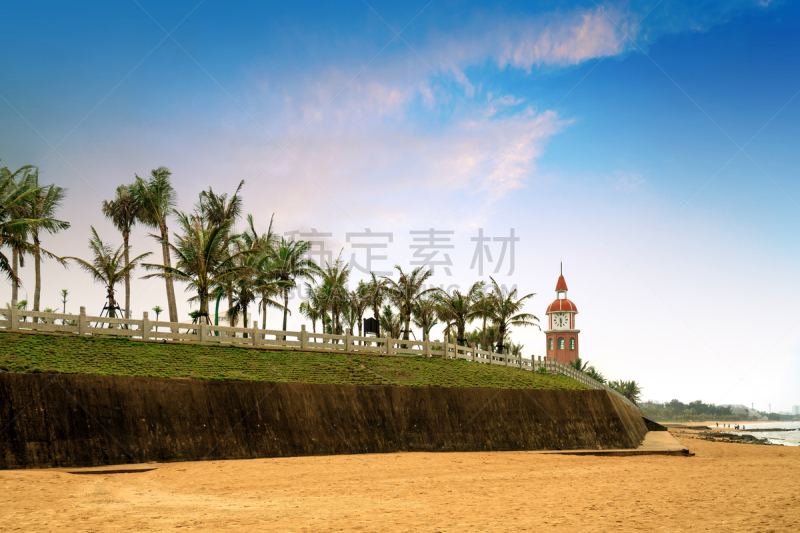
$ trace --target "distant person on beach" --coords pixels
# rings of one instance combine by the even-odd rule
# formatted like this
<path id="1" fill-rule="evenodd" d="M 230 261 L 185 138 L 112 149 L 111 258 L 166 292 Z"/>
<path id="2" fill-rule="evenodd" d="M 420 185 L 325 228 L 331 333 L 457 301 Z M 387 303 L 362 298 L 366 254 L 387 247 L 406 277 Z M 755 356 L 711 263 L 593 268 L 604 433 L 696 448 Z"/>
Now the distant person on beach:
<path id="1" fill-rule="evenodd" d="M 716 423 L 716 427 L 718 428 L 719 427 L 719 423 Z"/>

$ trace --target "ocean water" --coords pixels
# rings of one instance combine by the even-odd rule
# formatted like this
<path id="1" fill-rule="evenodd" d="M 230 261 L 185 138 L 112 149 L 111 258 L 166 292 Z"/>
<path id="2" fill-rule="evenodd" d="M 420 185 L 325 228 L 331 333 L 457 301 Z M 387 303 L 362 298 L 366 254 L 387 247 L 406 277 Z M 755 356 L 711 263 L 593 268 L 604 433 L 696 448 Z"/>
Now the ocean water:
<path id="1" fill-rule="evenodd" d="M 800 422 L 765 422 L 761 423 L 745 424 L 746 431 L 738 431 L 732 430 L 730 433 L 741 435 L 750 435 L 759 438 L 766 438 L 774 444 L 782 444 L 788 446 L 800 446 Z M 793 431 L 767 431 L 771 429 L 789 429 Z M 751 429 L 757 429 L 762 431 L 748 431 Z"/>

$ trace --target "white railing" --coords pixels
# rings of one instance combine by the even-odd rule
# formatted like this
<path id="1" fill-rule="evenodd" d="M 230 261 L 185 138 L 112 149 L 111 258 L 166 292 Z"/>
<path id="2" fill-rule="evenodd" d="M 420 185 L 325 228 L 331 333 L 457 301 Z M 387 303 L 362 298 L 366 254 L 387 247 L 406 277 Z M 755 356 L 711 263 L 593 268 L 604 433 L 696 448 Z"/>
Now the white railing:
<path id="1" fill-rule="evenodd" d="M 534 371 L 542 369 L 548 373 L 560 373 L 595 389 L 605 389 L 616 395 L 631 406 L 637 407 L 621 394 L 567 364 L 542 356 L 528 358 L 478 349 L 476 345 L 462 346 L 444 341 L 394 339 L 389 337 L 367 337 L 348 334 L 338 335 L 310 332 L 302 325 L 300 332 L 260 329 L 255 322 L 251 328 L 151 321 L 146 311 L 141 319 L 131 319 L 87 316 L 82 306 L 78 315 L 21 310 L 14 308 L 0 308 L 0 329 L 11 331 L 33 331 L 87 335 L 120 336 L 143 341 L 175 341 L 204 344 L 219 344 L 270 347 L 307 351 L 338 351 L 371 354 L 435 356 Z"/>

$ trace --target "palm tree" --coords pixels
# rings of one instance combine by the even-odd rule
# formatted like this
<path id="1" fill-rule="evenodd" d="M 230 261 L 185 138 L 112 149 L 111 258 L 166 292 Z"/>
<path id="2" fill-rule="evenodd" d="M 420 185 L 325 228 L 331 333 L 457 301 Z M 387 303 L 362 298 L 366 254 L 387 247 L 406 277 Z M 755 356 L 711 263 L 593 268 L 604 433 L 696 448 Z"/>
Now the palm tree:
<path id="1" fill-rule="evenodd" d="M 242 209 L 242 199 L 239 194 L 245 182 L 241 180 L 233 196 L 228 200 L 228 194 L 217 195 L 210 186 L 208 191 L 202 191 L 199 196 L 199 200 L 195 207 L 195 211 L 200 214 L 209 228 L 219 226 L 228 221 L 232 221 L 234 225 L 241 215 Z M 247 216 L 250 220 L 253 217 Z"/>
<path id="2" fill-rule="evenodd" d="M 169 242 L 168 219 L 173 213 L 177 200 L 177 195 L 170 182 L 171 172 L 164 166 L 151 170 L 151 176 L 147 181 L 135 174 L 136 180 L 130 190 L 137 203 L 137 218 L 142 224 L 159 230 L 161 236 L 151 235 L 162 244 L 163 267 L 167 270 L 171 268 L 170 246 Z M 178 316 L 174 290 L 173 276 L 164 276 L 166 287 L 169 318 L 171 322 L 178 322 Z"/>
<path id="3" fill-rule="evenodd" d="M 274 250 L 272 264 L 270 268 L 274 273 L 276 279 L 284 283 L 282 291 L 284 299 L 283 326 L 283 331 L 287 330 L 287 320 L 289 292 L 297 286 L 297 281 L 303 279 L 312 280 L 316 277 L 322 275 L 322 269 L 312 260 L 304 257 L 305 253 L 310 249 L 311 243 L 306 241 L 293 241 L 282 238 Z"/>
<path id="4" fill-rule="evenodd" d="M 151 309 L 156 313 L 156 321 L 158 321 L 159 314 L 164 311 L 163 310 L 160 306 L 156 306 Z"/>
<path id="5" fill-rule="evenodd" d="M 534 293 L 517 298 L 518 289 L 514 288 L 511 292 L 503 288 L 491 277 L 492 285 L 492 292 L 489 296 L 484 311 L 488 317 L 498 329 L 498 341 L 497 348 L 499 353 L 503 353 L 503 344 L 511 326 L 533 326 L 538 328 L 538 318 L 532 314 L 521 312 L 526 300 L 531 298 L 536 294 Z"/>
<path id="6" fill-rule="evenodd" d="M 32 245 L 27 241 L 31 228 L 35 221 L 30 217 L 29 206 L 30 199 L 37 194 L 32 177 L 34 166 L 26 165 L 12 173 L 7 167 L 0 167 L 0 248 L 7 246 L 11 249 L 12 259 L 10 263 L 5 255 L 0 251 L 0 271 L 4 272 L 12 284 L 12 301 L 17 303 L 20 281 L 18 276 L 20 263 L 24 263 L 24 253 L 32 251 Z"/>
<path id="7" fill-rule="evenodd" d="M 38 168 L 31 166 L 25 166 L 12 173 L 7 167 L 0 168 L 0 248 L 7 246 L 12 249 L 12 260 L 10 265 L 6 256 L 0 251 L 0 272 L 5 272 L 12 284 L 12 301 L 17 301 L 20 282 L 18 275 L 19 267 L 24 265 L 24 254 L 33 255 L 36 259 L 36 287 L 34 297 L 34 310 L 38 310 L 41 287 L 40 262 L 42 255 L 64 262 L 40 246 L 39 231 L 55 232 L 69 227 L 69 223 L 52 218 L 52 214 L 63 196 L 63 189 L 52 186 L 45 189 L 38 185 Z"/>
<path id="8" fill-rule="evenodd" d="M 110 219 L 117 229 L 121 232 L 123 239 L 123 243 L 126 248 L 125 261 L 126 266 L 129 262 L 129 251 L 127 251 L 131 229 L 138 217 L 140 207 L 131 191 L 132 186 L 128 185 L 119 185 L 116 190 L 116 197 L 112 200 L 104 200 L 102 206 L 103 215 Z M 125 317 L 130 319 L 130 273 L 125 280 Z"/>
<path id="9" fill-rule="evenodd" d="M 373 311 L 373 317 L 378 325 L 377 337 L 381 337 L 380 314 L 380 309 L 383 304 L 386 296 L 387 285 L 385 279 L 379 279 L 374 272 L 371 272 L 371 279 L 366 283 L 367 297 L 368 301 Z"/>
<path id="10" fill-rule="evenodd" d="M 358 328 L 358 336 L 363 336 L 363 316 L 366 309 L 370 304 L 370 290 L 368 285 L 362 280 L 360 280 L 355 290 L 351 291 L 349 297 L 350 304 L 355 314 Z"/>
<path id="11" fill-rule="evenodd" d="M 315 335 L 316 331 L 316 322 L 322 319 L 322 312 L 309 301 L 305 301 L 300 303 L 299 310 L 301 315 L 312 322 L 312 331 Z"/>
<path id="12" fill-rule="evenodd" d="M 116 305 L 115 294 L 115 286 L 124 279 L 127 274 L 133 270 L 140 260 L 150 255 L 150 252 L 141 255 L 123 265 L 126 249 L 124 245 L 114 250 L 111 245 L 102 242 L 94 227 L 91 227 L 92 235 L 89 242 L 89 246 L 94 256 L 91 263 L 76 257 L 67 257 L 63 259 L 69 259 L 74 261 L 96 281 L 103 284 L 107 291 L 109 317 L 114 318 Z"/>
<path id="13" fill-rule="evenodd" d="M 195 211 L 204 221 L 208 229 L 218 226 L 227 221 L 231 221 L 230 231 L 232 231 L 242 212 L 242 199 L 240 195 L 241 190 L 244 184 L 244 180 L 241 180 L 234 194 L 229 200 L 227 194 L 217 195 L 210 186 L 207 192 L 206 190 L 200 193 L 198 202 L 195 207 Z M 233 293 L 229 289 L 226 293 L 229 308 L 232 308 Z M 252 217 L 248 215 L 248 219 L 252 226 Z M 235 326 L 235 322 L 229 322 L 230 326 Z"/>
<path id="14" fill-rule="evenodd" d="M 522 344 L 516 344 L 512 342 L 509 339 L 508 346 L 510 355 L 517 357 L 521 357 L 522 348 L 525 346 Z"/>
<path id="15" fill-rule="evenodd" d="M 398 271 L 400 275 L 396 282 L 390 278 L 386 277 L 382 278 L 387 281 L 387 295 L 398 309 L 405 327 L 403 334 L 403 340 L 409 340 L 409 335 L 411 317 L 415 303 L 423 296 L 437 290 L 436 288 L 423 289 L 425 283 L 432 274 L 431 270 L 424 270 L 422 266 L 416 268 L 410 273 L 405 273 L 399 265 L 394 266 Z"/>
<path id="16" fill-rule="evenodd" d="M 499 342 L 499 337 L 498 328 L 495 326 L 491 325 L 482 329 L 477 329 L 467 333 L 465 336 L 467 344 L 477 344 L 483 350 L 489 350 Z"/>
<path id="17" fill-rule="evenodd" d="M 243 323 L 247 328 L 247 310 L 250 303 L 254 303 L 259 296 L 261 297 L 260 305 L 264 311 L 264 329 L 266 329 L 266 311 L 268 307 L 283 309 L 284 306 L 272 298 L 281 294 L 285 283 L 276 277 L 273 270 L 270 251 L 251 247 L 259 244 L 251 240 L 246 233 L 235 237 L 231 249 L 236 255 L 235 264 L 240 267 L 238 274 L 231 279 L 225 286 L 231 291 L 232 298 L 229 309 L 228 314 L 231 323 L 236 323 L 239 313 L 243 313 Z"/>
<path id="18" fill-rule="evenodd" d="M 608 386 L 618 392 L 633 403 L 638 404 L 641 400 L 641 387 L 634 381 L 615 380 L 608 383 Z"/>
<path id="19" fill-rule="evenodd" d="M 332 263 L 326 262 L 325 268 L 321 270 L 320 279 L 321 282 L 318 288 L 318 296 L 325 312 L 330 314 L 332 322 L 332 329 L 335 335 L 342 335 L 341 315 L 348 304 L 348 293 L 346 285 L 349 278 L 349 272 L 348 264 L 342 261 L 341 254 Z"/>
<path id="20" fill-rule="evenodd" d="M 423 297 L 416 302 L 412 313 L 414 325 L 420 328 L 423 333 L 423 340 L 427 340 L 430 328 L 434 325 L 436 317 L 436 305 L 431 297 Z"/>
<path id="21" fill-rule="evenodd" d="M 32 175 L 37 193 L 29 198 L 29 216 L 37 222 L 31 226 L 31 234 L 34 247 L 33 251 L 35 271 L 35 284 L 33 306 L 33 311 L 39 311 L 41 291 L 41 262 L 43 254 L 53 257 L 50 253 L 41 249 L 41 232 L 53 234 L 70 227 L 70 223 L 54 218 L 56 211 L 60 206 L 66 194 L 66 189 L 53 185 L 40 187 L 38 183 L 38 168 Z"/>
<path id="22" fill-rule="evenodd" d="M 341 314 L 343 323 L 345 327 L 348 334 L 353 335 L 354 326 L 359 322 L 359 318 L 357 314 L 356 310 L 353 304 L 352 300 L 348 299 L 342 307 Z"/>
<path id="23" fill-rule="evenodd" d="M 605 384 L 607 380 L 605 378 L 600 372 L 596 370 L 594 366 L 590 366 L 584 371 L 588 376 L 602 384 Z"/>
<path id="24" fill-rule="evenodd" d="M 383 308 L 383 311 L 380 317 L 380 321 L 381 327 L 385 332 L 389 334 L 390 338 L 399 339 L 404 324 L 402 315 L 395 315 L 390 305 L 386 304 Z"/>
<path id="25" fill-rule="evenodd" d="M 162 244 L 167 246 L 167 253 L 173 252 L 177 259 L 175 268 L 167 265 L 149 264 L 142 265 L 148 270 L 157 270 L 158 272 L 142 277 L 146 278 L 157 277 L 188 282 L 187 290 L 194 290 L 197 294 L 189 301 L 199 301 L 199 316 L 205 317 L 208 323 L 208 299 L 212 288 L 233 279 L 246 268 L 236 263 L 237 259 L 252 252 L 248 250 L 242 250 L 230 256 L 228 250 L 230 221 L 209 229 L 204 225 L 199 217 L 178 212 L 177 215 L 182 235 L 177 235 L 175 244 L 159 239 Z"/>
<path id="26" fill-rule="evenodd" d="M 284 283 L 277 276 L 276 266 L 273 259 L 277 237 L 273 230 L 274 215 L 271 219 L 267 232 L 259 235 L 255 228 L 252 215 L 248 214 L 246 229 L 234 239 L 240 245 L 252 250 L 256 253 L 248 259 L 252 272 L 253 278 L 252 282 L 255 286 L 255 292 L 262 298 L 259 304 L 262 314 L 262 329 L 266 329 L 267 308 L 284 309 L 284 305 L 280 304 L 275 298 L 282 295 Z"/>
<path id="27" fill-rule="evenodd" d="M 463 294 L 455 288 L 450 296 L 444 291 L 436 291 L 431 295 L 436 307 L 437 316 L 444 321 L 455 323 L 457 334 L 457 342 L 464 346 L 465 340 L 466 325 L 483 313 L 482 302 L 485 296 L 483 292 L 485 282 L 479 281 L 472 285 L 467 294 Z"/>
<path id="28" fill-rule="evenodd" d="M 588 361 L 584 361 L 578 356 L 576 359 L 568 363 L 571 367 L 580 372 L 586 372 L 589 367 Z"/>

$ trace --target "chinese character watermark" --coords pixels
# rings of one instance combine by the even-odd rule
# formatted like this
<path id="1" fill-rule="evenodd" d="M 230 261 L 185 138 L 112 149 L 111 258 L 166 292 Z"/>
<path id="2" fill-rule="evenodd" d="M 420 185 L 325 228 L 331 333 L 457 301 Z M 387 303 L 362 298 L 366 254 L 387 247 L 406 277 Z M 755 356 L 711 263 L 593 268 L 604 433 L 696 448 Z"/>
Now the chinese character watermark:
<path id="1" fill-rule="evenodd" d="M 346 242 L 351 243 L 352 248 L 357 249 L 364 249 L 367 253 L 364 267 L 356 259 L 356 253 L 351 253 L 350 270 L 354 268 L 367 274 L 373 273 L 378 276 L 390 276 L 393 271 L 372 271 L 372 261 L 387 260 L 387 255 L 375 255 L 372 250 L 379 249 L 386 249 L 388 246 L 388 242 L 393 242 L 393 234 L 389 232 L 373 232 L 367 227 L 364 232 L 351 232 L 346 233 Z M 389 239 L 385 242 L 376 242 L 376 239 Z M 364 242 L 352 242 L 357 239 Z"/>
<path id="2" fill-rule="evenodd" d="M 408 247 L 415 250 L 413 257 L 418 259 L 409 262 L 413 266 L 427 265 L 433 275 L 435 266 L 443 266 L 445 272 L 448 276 L 452 276 L 450 268 L 453 264 L 449 254 L 443 252 L 439 258 L 436 258 L 440 251 L 454 248 L 454 245 L 445 243 L 450 241 L 450 237 L 436 235 L 453 235 L 455 231 L 437 230 L 430 228 L 429 230 L 419 231 L 410 231 L 410 235 L 425 235 L 420 237 L 414 237 L 412 241 L 427 244 L 413 244 Z"/>
<path id="3" fill-rule="evenodd" d="M 510 228 L 510 236 L 506 237 L 485 237 L 483 233 L 483 228 L 479 228 L 477 237 L 472 237 L 471 241 L 476 243 L 475 250 L 471 264 L 469 269 L 474 269 L 477 263 L 478 269 L 478 275 L 483 275 L 484 258 L 489 263 L 494 262 L 488 242 L 501 242 L 502 246 L 500 252 L 494 271 L 495 274 L 499 272 L 504 262 L 507 253 L 508 253 L 510 265 L 508 275 L 512 275 L 515 268 L 515 243 L 519 242 L 520 238 L 516 236 L 514 228 Z"/>

